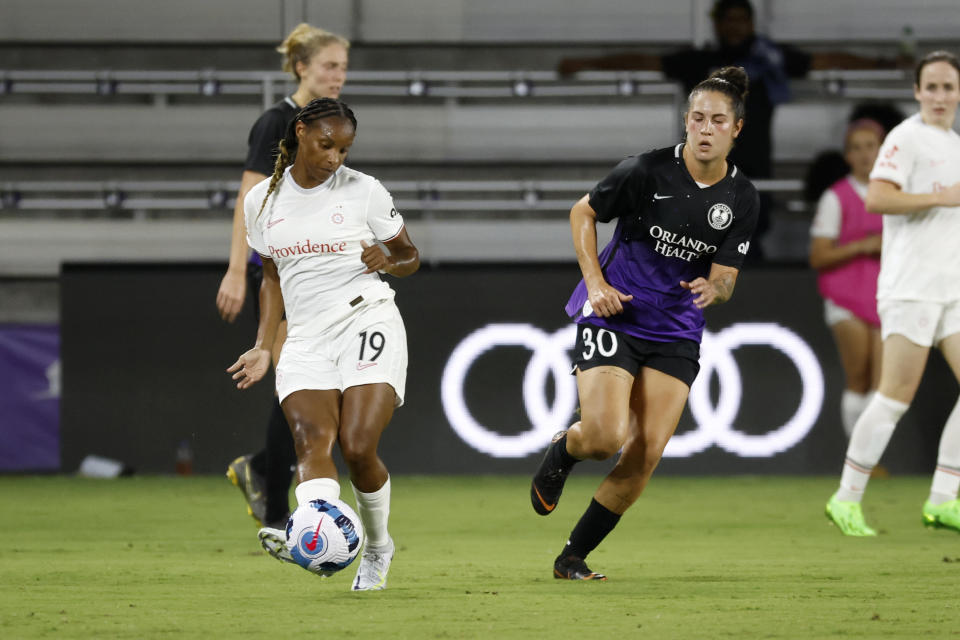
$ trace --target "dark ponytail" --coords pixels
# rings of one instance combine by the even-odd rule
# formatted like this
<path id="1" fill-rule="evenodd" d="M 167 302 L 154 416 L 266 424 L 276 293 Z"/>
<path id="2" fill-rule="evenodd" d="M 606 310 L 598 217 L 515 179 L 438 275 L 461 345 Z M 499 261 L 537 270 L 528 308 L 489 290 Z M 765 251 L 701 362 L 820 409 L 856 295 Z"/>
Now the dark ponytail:
<path id="1" fill-rule="evenodd" d="M 729 97 L 736 120 L 742 120 L 745 116 L 745 101 L 748 93 L 749 81 L 745 70 L 741 67 L 727 66 L 715 71 L 707 78 L 695 86 L 688 96 L 687 111 L 696 94 L 705 91 L 713 91 Z"/>

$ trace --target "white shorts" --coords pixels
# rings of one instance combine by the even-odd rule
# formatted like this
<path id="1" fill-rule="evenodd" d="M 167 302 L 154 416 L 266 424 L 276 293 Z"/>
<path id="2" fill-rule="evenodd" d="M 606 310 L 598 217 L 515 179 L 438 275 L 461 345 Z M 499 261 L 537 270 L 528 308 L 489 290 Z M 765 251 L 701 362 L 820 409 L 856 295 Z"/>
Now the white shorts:
<path id="1" fill-rule="evenodd" d="M 276 370 L 276 389 L 281 402 L 290 394 L 299 390 L 343 390 L 354 386 L 376 383 L 389 383 L 395 391 L 395 407 L 403 405 L 408 357 L 405 328 L 398 309 L 392 299 L 385 299 L 362 306 L 331 327 L 320 336 L 307 338 L 288 338 L 284 343 Z"/>
<path id="2" fill-rule="evenodd" d="M 880 300 L 877 308 L 881 319 L 881 333 L 883 340 L 893 334 L 902 335 L 919 346 L 930 347 L 936 345 L 945 338 L 956 333 L 960 333 L 960 301 L 946 303 L 900 300 Z"/>
<path id="3" fill-rule="evenodd" d="M 840 322 L 853 319 L 858 319 L 857 316 L 847 309 L 838 305 L 829 299 L 824 299 L 824 316 L 826 324 L 831 327 Z"/>

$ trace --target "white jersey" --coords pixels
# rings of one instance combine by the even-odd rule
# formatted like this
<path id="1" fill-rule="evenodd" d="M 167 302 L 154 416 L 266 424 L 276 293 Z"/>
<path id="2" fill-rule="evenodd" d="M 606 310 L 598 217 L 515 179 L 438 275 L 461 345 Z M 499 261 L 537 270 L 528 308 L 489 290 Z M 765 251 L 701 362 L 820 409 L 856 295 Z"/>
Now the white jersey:
<path id="1" fill-rule="evenodd" d="M 842 207 L 838 197 L 832 188 L 828 188 L 822 195 L 817 205 L 816 212 L 811 227 L 811 236 L 833 239 L 840 237 L 842 225 Z M 845 178 L 860 198 L 865 200 L 868 189 L 868 185 L 862 183 L 855 179 L 851 174 Z"/>
<path id="2" fill-rule="evenodd" d="M 883 216 L 883 235 L 880 276 L 878 282 L 878 300 L 911 300 L 935 302 L 948 302 L 960 299 L 960 246 L 956 243 L 960 233 L 960 207 L 935 207 L 915 213 Z M 893 182 L 906 193 L 934 193 L 960 180 L 960 136 L 955 132 L 928 125 L 916 114 L 895 127 L 887 136 L 869 178 Z"/>
<path id="3" fill-rule="evenodd" d="M 388 191 L 374 178 L 355 170 L 342 166 L 325 183 L 307 190 L 296 184 L 288 167 L 262 212 L 261 206 L 269 185 L 269 179 L 260 182 L 249 191 L 244 201 L 248 244 L 261 255 L 274 261 L 278 269 L 288 325 L 288 336 L 292 338 L 317 336 L 346 315 L 358 304 L 392 297 L 395 293 L 376 273 L 365 274 L 366 267 L 360 257 L 363 250 L 360 242 L 389 241 L 401 233 L 404 223 Z"/>

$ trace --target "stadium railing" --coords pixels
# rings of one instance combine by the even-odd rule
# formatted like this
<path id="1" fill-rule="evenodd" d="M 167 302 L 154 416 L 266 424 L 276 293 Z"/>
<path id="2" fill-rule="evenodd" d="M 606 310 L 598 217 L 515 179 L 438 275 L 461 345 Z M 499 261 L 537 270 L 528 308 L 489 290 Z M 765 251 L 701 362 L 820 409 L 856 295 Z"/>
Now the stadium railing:
<path id="1" fill-rule="evenodd" d="M 238 183 L 230 181 L 89 181 L 60 182 L 22 181 L 3 185 L 0 221 L 0 276 L 53 277 L 58 273 L 63 260 L 203 262 L 225 262 L 229 251 L 231 205 Z M 482 181 L 386 181 L 425 261 L 433 263 L 482 262 L 569 262 L 574 259 L 570 248 L 568 212 L 573 203 L 594 185 L 589 181 Z M 756 180 L 757 188 L 785 196 L 800 209 L 804 204 L 795 198 L 802 186 L 799 180 Z M 613 232 L 613 225 L 599 225 L 599 241 L 604 245 Z"/>
<path id="2" fill-rule="evenodd" d="M 684 96 L 680 86 L 652 72 L 585 72 L 566 79 L 551 71 L 356 71 L 345 88 L 344 97 L 356 109 L 363 131 L 352 151 L 353 161 L 403 164 L 513 161 L 555 163 L 559 160 L 602 163 L 647 148 L 669 144 L 682 134 L 680 118 Z M 86 163 L 91 166 L 112 162 L 136 165 L 171 163 L 235 165 L 244 153 L 243 140 L 261 108 L 290 89 L 280 73 L 197 70 L 117 72 L 99 71 L 0 71 L 0 86 L 7 95 L 0 106 L 0 162 L 43 164 Z M 905 71 L 817 72 L 794 84 L 794 100 L 780 107 L 774 126 L 776 161 L 804 161 L 835 142 L 852 99 L 911 100 Z"/>
<path id="3" fill-rule="evenodd" d="M 564 77 L 553 71 L 529 70 L 374 71 L 350 70 L 350 81 L 343 89 L 343 98 L 438 99 L 463 99 L 544 98 L 548 99 L 651 96 L 679 100 L 683 97 L 678 85 L 657 71 L 585 71 Z M 115 70 L 0 70 L 0 95 L 119 96 L 150 96 L 154 101 L 172 97 L 259 96 L 262 108 L 267 108 L 292 88 L 288 73 L 269 71 L 238 71 L 202 69 L 189 71 L 163 70 L 119 71 Z M 831 96 L 851 98 L 911 99 L 912 93 L 905 83 L 911 77 L 908 70 L 839 70 L 811 71 L 795 90 L 800 99 Z"/>
<path id="4" fill-rule="evenodd" d="M 69 212 L 81 212 L 90 217 L 112 219 L 123 217 L 131 219 L 201 217 L 221 219 L 224 211 L 232 211 L 240 182 L 208 180 L 89 181 L 13 181 L 0 184 L 0 218 L 20 217 L 28 211 L 33 219 L 58 217 Z M 398 207 L 407 216 L 428 218 L 435 213 L 467 214 L 524 213 L 566 214 L 574 201 L 595 186 L 593 180 L 384 180 L 384 186 L 391 192 Z M 760 191 L 795 194 L 802 189 L 802 181 L 794 179 L 772 180 L 753 180 Z"/>
<path id="5" fill-rule="evenodd" d="M 0 273 L 55 274 L 61 259 L 152 257 L 171 260 L 226 259 L 230 213 L 237 187 L 236 180 L 95 180 L 10 180 L 0 185 Z M 571 204 L 592 186 L 593 180 L 399 180 L 378 173 L 429 249 L 424 254 L 434 260 L 569 260 L 565 215 Z M 412 114 L 425 102 L 482 113 L 498 100 L 509 105 L 547 105 L 559 113 L 581 97 L 592 113 L 604 113 L 596 102 L 633 112 L 638 100 L 651 102 L 661 121 L 678 123 L 680 89 L 655 72 L 587 72 L 565 79 L 552 72 L 454 71 L 354 72 L 343 96 L 351 102 L 350 91 L 365 105 L 379 105 L 384 115 L 401 103 Z M 265 103 L 276 98 L 286 77 L 276 72 L 144 71 L 0 72 L 0 84 L 10 96 L 23 96 L 28 102 L 20 107 L 44 114 L 43 98 L 56 95 L 108 105 L 129 95 L 155 104 L 173 96 L 190 96 L 207 111 L 221 117 L 217 96 L 246 96 L 248 102 Z M 781 109 L 808 110 L 806 122 L 815 124 L 821 137 L 794 152 L 804 155 L 822 139 L 835 144 L 829 129 L 842 129 L 842 120 L 852 98 L 909 99 L 905 71 L 817 71 L 796 86 L 796 102 Z M 774 191 L 788 212 L 804 212 L 806 205 L 798 199 L 799 180 L 758 181 L 761 190 Z M 184 162 L 197 160 L 195 146 L 176 147 Z M 89 148 L 87 161 L 95 165 L 104 149 Z M 621 151 L 602 148 L 597 152 L 608 162 Z M 481 249 L 467 239 L 480 237 L 489 240 Z M 376 128 L 366 136 L 382 146 Z M 666 140 L 674 140 L 676 132 L 659 131 Z M 102 145 L 116 145 L 116 138 L 104 137 Z M 491 142 L 489 153 L 506 153 Z M 393 142 L 394 155 L 407 142 Z M 476 130 L 471 141 L 484 132 Z"/>

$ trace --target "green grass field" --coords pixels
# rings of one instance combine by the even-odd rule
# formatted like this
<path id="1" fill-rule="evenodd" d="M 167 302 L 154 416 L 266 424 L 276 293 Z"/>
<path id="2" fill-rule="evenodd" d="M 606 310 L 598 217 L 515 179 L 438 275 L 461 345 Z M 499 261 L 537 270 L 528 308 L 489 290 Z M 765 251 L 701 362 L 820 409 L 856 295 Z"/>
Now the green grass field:
<path id="1" fill-rule="evenodd" d="M 591 558 L 591 567 L 610 576 L 607 582 L 572 583 L 551 578 L 552 561 L 599 480 L 596 476 L 574 475 L 555 514 L 543 519 L 529 508 L 526 477 L 394 477 L 391 528 L 398 547 L 386 592 L 350 593 L 353 568 L 327 580 L 269 558 L 259 550 L 253 521 L 243 513 L 241 494 L 222 477 L 85 480 L 63 477 L 0 477 L 0 638 L 109 638 L 254 637 L 421 638 L 884 638 L 950 637 L 960 635 L 960 534 L 923 529 L 919 513 L 929 478 L 901 477 L 872 481 L 865 505 L 868 520 L 882 531 L 877 539 L 846 539 L 823 518 L 823 506 L 837 478 L 654 478 L 645 494 Z"/>

